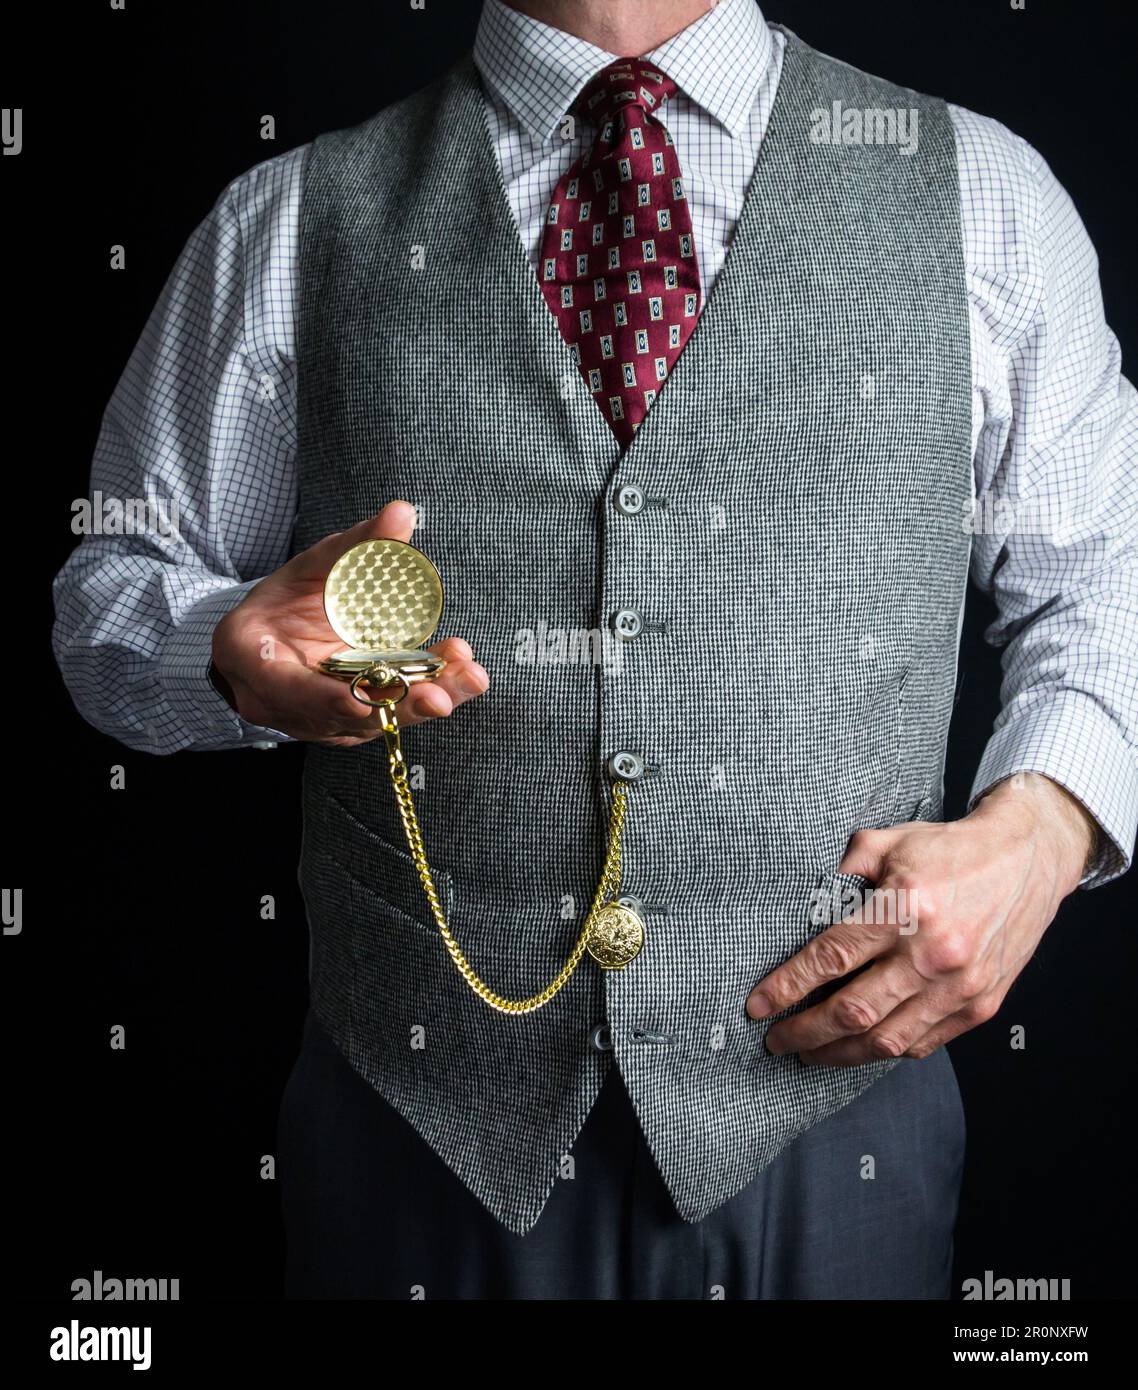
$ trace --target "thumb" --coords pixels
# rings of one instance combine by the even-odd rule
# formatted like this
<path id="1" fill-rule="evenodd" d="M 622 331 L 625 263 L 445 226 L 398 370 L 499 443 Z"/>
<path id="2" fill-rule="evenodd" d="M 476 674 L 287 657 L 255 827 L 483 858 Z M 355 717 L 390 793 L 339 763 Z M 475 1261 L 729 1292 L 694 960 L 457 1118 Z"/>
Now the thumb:
<path id="1" fill-rule="evenodd" d="M 293 558 L 289 565 L 295 578 L 307 580 L 323 580 L 340 557 L 353 546 L 369 539 L 391 539 L 409 542 L 414 531 L 416 520 L 415 507 L 403 500 L 394 500 L 385 505 L 380 512 L 345 531 L 330 534 Z"/>

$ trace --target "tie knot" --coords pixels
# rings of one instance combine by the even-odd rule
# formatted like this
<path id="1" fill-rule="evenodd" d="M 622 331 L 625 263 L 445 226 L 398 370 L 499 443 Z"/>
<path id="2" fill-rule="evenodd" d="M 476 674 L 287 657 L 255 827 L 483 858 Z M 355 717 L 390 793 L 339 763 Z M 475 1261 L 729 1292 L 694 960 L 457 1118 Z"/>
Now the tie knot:
<path id="1" fill-rule="evenodd" d="M 573 104 L 572 111 L 598 124 L 608 121 L 624 106 L 637 105 L 651 114 L 676 91 L 676 84 L 645 59 L 621 59 L 605 67 L 592 78 L 581 91 Z"/>

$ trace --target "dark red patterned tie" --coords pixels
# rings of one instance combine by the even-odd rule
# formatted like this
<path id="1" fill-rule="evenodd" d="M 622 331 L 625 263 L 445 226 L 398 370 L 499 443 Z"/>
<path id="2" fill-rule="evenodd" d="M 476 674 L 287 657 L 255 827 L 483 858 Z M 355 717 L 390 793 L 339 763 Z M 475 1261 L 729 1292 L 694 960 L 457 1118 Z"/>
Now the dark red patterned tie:
<path id="1" fill-rule="evenodd" d="M 622 445 L 626 447 L 657 396 L 696 323 L 701 303 L 701 289 L 692 226 L 681 170 L 670 133 L 653 114 L 676 90 L 676 84 L 643 59 L 626 59 L 605 67 L 583 89 L 571 109 L 600 125 L 593 148 L 571 166 L 554 191 L 543 238 L 540 280 L 542 291 L 588 387 Z"/>

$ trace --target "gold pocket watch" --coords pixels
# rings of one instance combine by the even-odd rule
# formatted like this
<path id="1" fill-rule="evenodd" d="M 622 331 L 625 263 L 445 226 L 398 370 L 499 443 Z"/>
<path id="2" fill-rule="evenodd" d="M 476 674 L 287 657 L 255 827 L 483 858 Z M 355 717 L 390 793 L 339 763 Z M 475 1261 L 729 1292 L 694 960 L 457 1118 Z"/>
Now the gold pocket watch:
<path id="1" fill-rule="evenodd" d="M 550 1001 L 570 979 L 586 952 L 605 971 L 621 970 L 638 955 L 646 939 L 643 921 L 631 907 L 618 901 L 621 889 L 621 838 L 627 795 L 624 782 L 613 788 L 607 852 L 598 888 L 575 946 L 558 975 L 540 992 L 520 1001 L 500 996 L 479 978 L 463 954 L 446 921 L 428 862 L 410 788 L 407 765 L 403 757 L 395 706 L 406 696 L 412 684 L 437 678 L 447 662 L 420 647 L 437 628 L 443 607 L 443 584 L 434 564 L 418 549 L 399 540 L 375 539 L 352 546 L 335 562 L 326 579 L 323 602 L 330 627 L 349 648 L 318 663 L 320 671 L 349 683 L 353 698 L 378 710 L 387 747 L 389 770 L 408 846 L 436 925 L 454 963 L 472 990 L 493 1009 L 510 1014 L 529 1014 Z M 383 694 L 396 684 L 404 687 L 399 695 Z"/>
<path id="2" fill-rule="evenodd" d="M 327 576 L 324 592 L 325 613 L 332 630 L 350 648 L 320 662 L 319 670 L 350 683 L 350 693 L 360 702 L 376 708 L 392 702 L 390 695 L 375 700 L 360 692 L 403 684 L 402 700 L 412 684 L 436 678 L 446 666 L 444 659 L 419 648 L 437 628 L 443 608 L 443 586 L 437 569 L 425 555 L 410 544 L 392 539 L 373 539 L 354 545 L 338 559 Z"/>

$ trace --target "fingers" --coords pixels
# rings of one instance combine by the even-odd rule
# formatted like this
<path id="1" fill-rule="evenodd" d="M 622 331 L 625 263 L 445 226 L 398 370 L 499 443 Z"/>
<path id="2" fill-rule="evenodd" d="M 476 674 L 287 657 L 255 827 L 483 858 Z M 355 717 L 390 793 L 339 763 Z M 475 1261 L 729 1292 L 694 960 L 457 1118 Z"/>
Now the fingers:
<path id="1" fill-rule="evenodd" d="M 991 1019 L 998 1010 L 1002 999 L 998 990 L 974 999 L 957 1008 L 944 996 L 923 990 L 916 993 L 864 1032 L 798 1050 L 799 1059 L 807 1065 L 856 1066 L 876 1060 L 905 1057 L 921 1060 L 952 1039 Z"/>
<path id="2" fill-rule="evenodd" d="M 471 659 L 471 648 L 463 639 L 451 637 L 429 649 L 447 662 L 445 670 L 435 679 L 412 684 L 406 695 L 398 702 L 396 708 L 398 721 L 401 727 L 413 726 L 432 719 L 448 717 L 459 706 L 485 692 L 489 685 L 489 677 L 484 667 Z"/>
<path id="3" fill-rule="evenodd" d="M 472 659 L 472 651 L 468 644 L 460 638 L 448 638 L 431 649 L 434 653 L 443 657 L 447 662 L 446 669 L 432 682 L 426 683 L 420 688 L 428 709 L 434 708 L 444 716 L 459 706 L 485 692 L 489 685 L 489 677 L 484 667 Z M 415 714 L 421 713 L 422 706 L 416 705 Z"/>
<path id="4" fill-rule="evenodd" d="M 955 1038 L 989 1020 L 998 1012 L 1002 999 L 997 992 L 973 1000 L 963 1007 L 939 1022 L 923 1035 L 910 1043 L 904 1054 L 908 1058 L 920 1059 L 928 1056 L 939 1047 Z"/>
<path id="5" fill-rule="evenodd" d="M 896 831 L 905 827 L 895 827 L 887 829 L 860 829 L 852 835 L 839 867 L 840 873 L 860 875 L 876 883 L 881 879 L 888 852 L 898 837 Z"/>
<path id="6" fill-rule="evenodd" d="M 323 580 L 341 555 L 353 546 L 369 539 L 391 539 L 410 542 L 415 527 L 416 515 L 414 507 L 406 501 L 396 500 L 386 504 L 378 514 L 363 521 L 346 531 L 331 534 L 293 558 L 289 563 L 293 578 L 304 580 Z"/>
<path id="7" fill-rule="evenodd" d="M 473 661 L 449 664 L 445 672 L 434 680 L 413 685 L 407 695 L 397 706 L 398 722 L 403 726 L 415 725 L 432 719 L 448 717 L 456 708 L 488 689 L 489 679 L 484 667 Z"/>
<path id="8" fill-rule="evenodd" d="M 767 1050 L 775 1056 L 790 1052 L 806 1053 L 842 1039 L 858 1040 L 892 1014 L 923 987 L 924 982 L 905 960 L 886 960 L 861 973 L 846 986 L 821 1003 L 788 1019 L 781 1020 L 768 1031 L 764 1040 Z"/>
<path id="9" fill-rule="evenodd" d="M 931 1027 L 940 1021 L 927 996 L 917 995 L 884 1018 L 879 1024 L 860 1035 L 841 1038 L 818 1048 L 799 1053 L 800 1060 L 810 1065 L 853 1066 L 904 1055 L 910 1045 L 928 1032 Z"/>
<path id="10" fill-rule="evenodd" d="M 763 1019 L 799 1003 L 821 985 L 841 978 L 874 958 L 896 939 L 896 927 L 868 920 L 863 922 L 841 922 L 827 929 L 808 943 L 802 950 L 759 982 L 748 998 L 746 1008 L 752 1018 Z"/>

